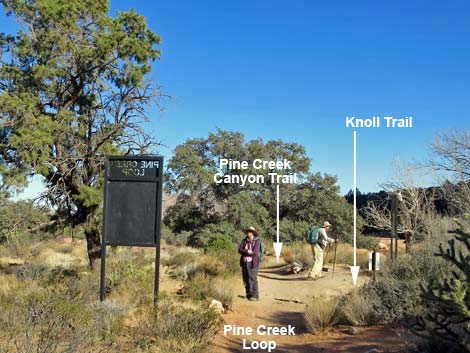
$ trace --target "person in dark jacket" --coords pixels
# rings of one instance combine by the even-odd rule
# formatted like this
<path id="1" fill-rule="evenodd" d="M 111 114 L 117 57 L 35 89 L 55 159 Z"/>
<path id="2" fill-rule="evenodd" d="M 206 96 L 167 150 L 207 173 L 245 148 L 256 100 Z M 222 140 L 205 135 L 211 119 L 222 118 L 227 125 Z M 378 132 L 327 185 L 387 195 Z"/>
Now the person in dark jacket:
<path id="1" fill-rule="evenodd" d="M 258 234 L 255 228 L 251 226 L 243 232 L 247 235 L 240 243 L 238 251 L 241 255 L 240 264 L 242 271 L 242 276 L 246 291 L 246 298 L 252 301 L 258 301 L 259 299 L 258 283 L 257 278 L 260 261 L 260 255 L 261 243 L 259 238 L 258 240 Z"/>

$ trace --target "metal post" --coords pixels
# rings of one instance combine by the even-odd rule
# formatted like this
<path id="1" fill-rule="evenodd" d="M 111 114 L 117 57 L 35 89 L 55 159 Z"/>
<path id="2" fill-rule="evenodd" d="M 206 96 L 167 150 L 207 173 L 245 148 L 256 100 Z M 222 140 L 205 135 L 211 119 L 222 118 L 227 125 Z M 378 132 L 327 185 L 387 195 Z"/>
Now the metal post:
<path id="1" fill-rule="evenodd" d="M 106 245 L 103 236 L 103 239 L 101 247 L 101 258 L 100 279 L 100 301 L 103 302 L 105 297 L 105 273 L 106 253 Z"/>
<path id="2" fill-rule="evenodd" d="M 156 248 L 155 267 L 155 273 L 154 292 L 154 306 L 157 307 L 158 303 L 159 282 L 160 260 L 160 242 L 158 242 L 158 244 Z"/>
<path id="3" fill-rule="evenodd" d="M 396 260 L 397 257 L 398 239 L 397 230 L 397 194 L 393 192 L 391 200 L 391 250 L 392 260 L 394 255 Z M 395 238 L 395 254 L 393 254 L 393 238 Z"/>
<path id="4" fill-rule="evenodd" d="M 372 264 L 373 278 L 374 282 L 376 279 L 376 270 L 377 254 L 375 249 L 372 253 Z"/>
<path id="5" fill-rule="evenodd" d="M 398 253 L 398 235 L 396 235 L 395 242 L 395 259 L 397 259 Z"/>
<path id="6" fill-rule="evenodd" d="M 157 316 L 158 310 L 157 311 L 158 302 L 159 282 L 160 262 L 161 240 L 161 223 L 162 211 L 160 206 L 162 205 L 162 187 L 159 187 L 157 194 L 157 206 L 158 204 L 157 211 L 155 222 L 156 236 L 156 246 L 155 269 L 154 292 L 154 298 L 155 316 Z M 159 165 L 159 174 L 160 186 L 162 185 L 161 182 L 163 179 L 163 156 Z"/>
<path id="7" fill-rule="evenodd" d="M 106 261 L 106 228 L 105 221 L 107 209 L 107 197 L 108 181 L 108 177 L 109 157 L 107 156 L 105 160 L 105 174 L 104 183 L 103 206 L 103 223 L 102 227 L 101 248 L 101 256 L 100 279 L 100 301 L 103 302 L 105 297 L 105 279 L 106 271 L 105 273 Z"/>

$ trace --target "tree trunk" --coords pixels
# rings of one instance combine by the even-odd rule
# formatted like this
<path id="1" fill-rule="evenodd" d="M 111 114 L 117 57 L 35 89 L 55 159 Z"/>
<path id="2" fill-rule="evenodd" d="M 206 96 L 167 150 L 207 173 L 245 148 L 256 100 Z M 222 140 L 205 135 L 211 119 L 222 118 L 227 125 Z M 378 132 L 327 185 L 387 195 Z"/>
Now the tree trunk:
<path id="1" fill-rule="evenodd" d="M 90 268 L 93 269 L 95 260 L 100 259 L 101 255 L 101 246 L 100 235 L 98 229 L 94 228 L 90 228 L 92 229 L 87 229 L 85 230 L 85 234 L 87 242 L 87 250 L 89 261 Z"/>

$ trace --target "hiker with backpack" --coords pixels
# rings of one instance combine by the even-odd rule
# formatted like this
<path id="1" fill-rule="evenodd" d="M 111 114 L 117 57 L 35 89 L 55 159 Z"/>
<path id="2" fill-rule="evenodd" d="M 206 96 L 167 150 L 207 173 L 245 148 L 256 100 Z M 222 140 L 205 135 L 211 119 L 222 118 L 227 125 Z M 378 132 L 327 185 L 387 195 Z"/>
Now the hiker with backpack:
<path id="1" fill-rule="evenodd" d="M 241 242 L 237 251 L 241 254 L 240 265 L 242 269 L 242 276 L 246 292 L 246 298 L 251 301 L 259 301 L 258 281 L 257 278 L 260 261 L 260 257 L 262 253 L 262 246 L 261 241 L 258 237 L 258 234 L 255 228 L 251 226 L 243 231 L 247 235 Z"/>
<path id="2" fill-rule="evenodd" d="M 331 229 L 331 225 L 327 220 L 322 227 L 315 226 L 310 229 L 308 235 L 308 241 L 311 245 L 314 261 L 313 267 L 306 278 L 315 280 L 322 277 L 323 260 L 324 254 L 324 250 L 329 243 L 333 243 L 336 241 L 332 238 L 328 237 L 327 233 Z"/>

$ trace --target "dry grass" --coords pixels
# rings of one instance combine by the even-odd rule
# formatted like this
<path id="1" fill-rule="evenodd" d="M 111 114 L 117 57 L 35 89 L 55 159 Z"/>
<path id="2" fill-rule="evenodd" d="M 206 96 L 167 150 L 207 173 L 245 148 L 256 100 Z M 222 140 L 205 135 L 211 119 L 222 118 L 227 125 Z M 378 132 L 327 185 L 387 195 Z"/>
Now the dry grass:
<path id="1" fill-rule="evenodd" d="M 353 257 L 354 257 L 352 245 L 344 243 L 338 243 L 336 250 L 336 264 L 353 264 Z M 357 264 L 363 268 L 368 266 L 368 262 L 369 250 L 363 249 L 357 249 Z M 333 263 L 334 259 L 335 249 L 335 245 L 333 244 L 325 251 L 325 264 Z"/>
<path id="2" fill-rule="evenodd" d="M 219 324 L 219 318 L 207 305 L 206 300 L 198 301 L 179 297 L 168 303 L 168 297 L 161 291 L 160 300 L 160 313 L 157 326 L 152 326 L 148 336 L 142 334 L 143 321 L 153 325 L 155 316 L 153 303 L 154 267 L 154 252 L 141 251 L 137 249 L 121 248 L 110 249 L 107 258 L 107 300 L 102 304 L 98 301 L 99 285 L 99 267 L 92 272 L 87 269 L 86 244 L 66 244 L 50 241 L 29 245 L 24 250 L 25 265 L 0 268 L 0 348 L 12 353 L 27 352 L 41 352 L 56 353 L 70 351 L 79 353 L 92 352 L 157 352 L 196 353 L 204 350 Z M 211 295 L 229 307 L 233 301 L 233 280 L 221 278 L 211 279 Z M 208 273 L 217 272 L 220 263 L 219 259 L 204 259 L 201 266 L 202 272 Z M 136 312 L 141 312 L 137 326 L 124 324 L 137 321 Z M 183 254 L 180 260 L 184 263 L 187 257 Z M 9 253 L 0 246 L 0 253 Z M 165 276 L 165 281 L 174 281 Z"/>
<path id="3" fill-rule="evenodd" d="M 294 242 L 283 247 L 283 250 L 281 255 L 286 263 L 291 264 L 294 262 L 301 264 L 305 268 L 310 268 L 313 264 L 313 256 L 311 246 L 303 242 Z M 336 246 L 336 264 L 353 264 L 353 248 L 350 244 L 340 243 L 336 245 L 334 244 L 329 245 L 325 250 L 324 264 L 332 264 L 334 260 L 335 248 Z M 363 268 L 368 266 L 368 257 L 369 251 L 364 249 L 357 249 L 357 264 Z"/>
<path id="4" fill-rule="evenodd" d="M 294 262 L 297 262 L 305 268 L 313 266 L 313 257 L 311 247 L 310 245 L 303 242 L 294 242 L 284 246 L 281 255 L 286 263 L 291 264 Z"/>
<path id="5" fill-rule="evenodd" d="M 371 324 L 373 321 L 373 311 L 370 302 L 366 296 L 358 290 L 354 290 L 343 297 L 340 306 L 343 320 L 348 324 L 356 326 L 361 326 Z"/>
<path id="6" fill-rule="evenodd" d="M 331 298 L 314 298 L 308 303 L 304 314 L 305 320 L 310 331 L 314 333 L 320 329 L 332 326 L 338 323 L 339 319 L 339 309 L 338 305 L 339 301 L 335 296 Z"/>

